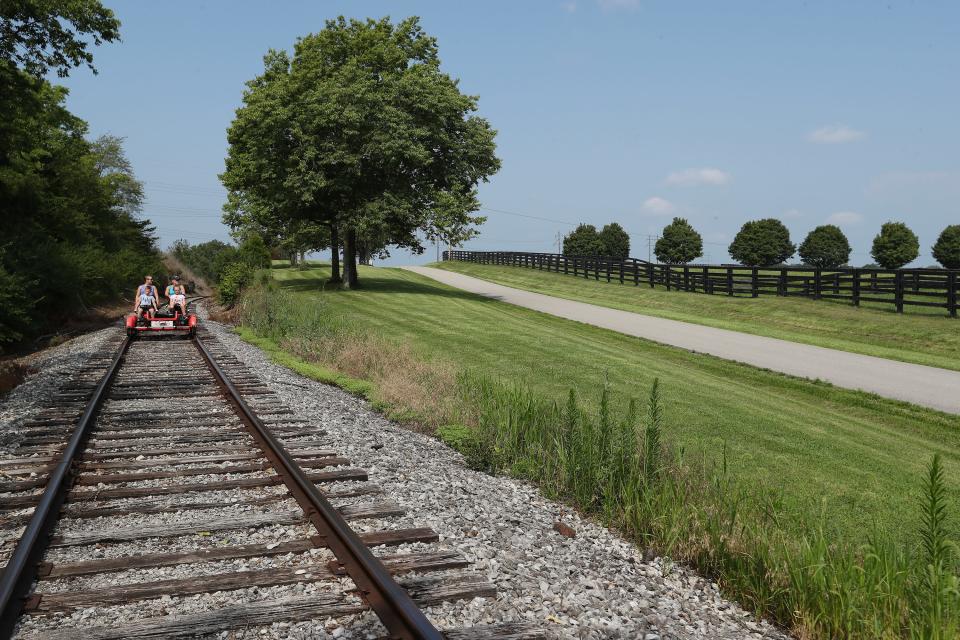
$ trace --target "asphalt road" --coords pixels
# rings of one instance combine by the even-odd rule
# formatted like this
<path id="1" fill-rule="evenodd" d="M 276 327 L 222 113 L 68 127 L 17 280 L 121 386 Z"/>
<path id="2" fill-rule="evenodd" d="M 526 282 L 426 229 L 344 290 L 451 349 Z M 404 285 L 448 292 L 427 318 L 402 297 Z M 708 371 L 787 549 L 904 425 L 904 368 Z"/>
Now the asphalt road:
<path id="1" fill-rule="evenodd" d="M 521 290 L 434 268 L 410 266 L 405 268 L 453 287 L 544 313 L 685 349 L 805 378 L 824 380 L 840 387 L 865 391 L 954 414 L 960 414 L 960 372 L 863 355 L 628 312 Z"/>

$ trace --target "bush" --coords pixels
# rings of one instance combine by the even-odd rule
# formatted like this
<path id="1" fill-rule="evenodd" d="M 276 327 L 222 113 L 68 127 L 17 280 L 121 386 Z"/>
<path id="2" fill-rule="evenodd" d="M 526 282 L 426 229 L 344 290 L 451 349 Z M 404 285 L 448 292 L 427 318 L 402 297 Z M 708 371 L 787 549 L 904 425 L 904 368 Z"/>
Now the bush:
<path id="1" fill-rule="evenodd" d="M 237 259 L 247 264 L 255 269 L 268 268 L 271 266 L 271 256 L 270 251 L 262 238 L 259 234 L 252 233 L 248 234 L 237 250 Z"/>
<path id="2" fill-rule="evenodd" d="M 628 233 L 616 222 L 605 225 L 599 234 L 599 239 L 602 246 L 602 255 L 622 260 L 629 257 L 630 245 L 630 238 Z"/>
<path id="3" fill-rule="evenodd" d="M 823 225 L 817 227 L 809 233 L 799 248 L 799 254 L 804 264 L 820 268 L 835 268 L 848 263 L 851 250 L 848 240 L 840 228 L 834 225 Z"/>
<path id="4" fill-rule="evenodd" d="M 593 225 L 583 224 L 579 224 L 576 229 L 566 236 L 563 241 L 563 254 L 567 256 L 589 256 L 600 255 L 604 253 L 604 246 L 596 229 Z"/>
<path id="5" fill-rule="evenodd" d="M 919 241 L 916 235 L 902 222 L 888 222 L 882 225 L 880 233 L 874 238 L 871 255 L 884 269 L 898 269 L 917 258 L 919 254 Z"/>
<path id="6" fill-rule="evenodd" d="M 795 253 L 796 247 L 790 240 L 789 232 L 780 220 L 769 218 L 745 223 L 734 239 L 728 249 L 731 256 L 743 265 L 752 266 L 769 266 L 783 263 Z"/>
<path id="7" fill-rule="evenodd" d="M 228 307 L 232 307 L 237 301 L 243 289 L 252 282 L 255 271 L 256 270 L 245 262 L 238 261 L 229 264 L 224 269 L 218 284 L 218 299 L 220 303 Z"/>
<path id="8" fill-rule="evenodd" d="M 661 238 L 657 240 L 654 250 L 658 260 L 663 263 L 674 264 L 688 263 L 702 255 L 703 251 L 703 244 L 701 235 L 683 218 L 674 218 L 672 222 L 663 229 Z"/>
<path id="9" fill-rule="evenodd" d="M 943 230 L 932 249 L 933 256 L 944 268 L 951 269 L 960 269 L 960 225 L 950 225 Z"/>

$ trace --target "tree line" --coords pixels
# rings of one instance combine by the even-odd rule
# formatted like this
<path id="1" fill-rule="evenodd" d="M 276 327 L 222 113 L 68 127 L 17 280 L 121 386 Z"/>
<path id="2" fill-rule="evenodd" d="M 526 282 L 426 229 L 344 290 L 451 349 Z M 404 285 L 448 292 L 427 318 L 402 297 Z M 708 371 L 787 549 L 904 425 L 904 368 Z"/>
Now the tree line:
<path id="1" fill-rule="evenodd" d="M 144 196 L 142 187 L 124 153 L 121 138 L 109 135 L 90 140 L 87 123 L 65 108 L 67 90 L 44 79 L 50 72 L 64 78 L 75 67 L 86 66 L 95 72 L 87 41 L 97 44 L 118 40 L 120 23 L 111 11 L 94 0 L 49 3 L 36 0 L 4 2 L 0 11 L 0 224 L 4 230 L 0 242 L 0 347 L 42 334 L 69 317 L 130 293 L 146 272 L 161 277 L 163 268 L 151 223 L 139 217 Z"/>
<path id="2" fill-rule="evenodd" d="M 474 214 L 479 208 L 476 186 L 498 170 L 493 130 L 486 120 L 476 115 L 478 97 L 462 94 L 456 80 L 441 70 L 436 40 L 424 32 L 415 16 L 393 24 L 389 19 L 348 20 L 343 17 L 327 21 L 323 30 L 298 39 L 291 52 L 271 50 L 264 57 L 264 72 L 247 83 L 242 102 L 228 130 L 229 150 L 221 180 L 229 192 L 223 219 L 239 239 L 255 232 L 272 248 L 286 252 L 294 260 L 306 252 L 331 248 L 331 281 L 355 288 L 359 282 L 357 264 L 388 255 L 389 247 L 402 247 L 422 254 L 425 240 L 457 244 L 473 237 L 484 218 Z"/>
<path id="3" fill-rule="evenodd" d="M 243 289 L 251 283 L 257 270 L 270 267 L 271 261 L 271 253 L 263 239 L 257 233 L 248 233 L 240 245 L 236 246 L 217 240 L 192 245 L 185 240 L 177 240 L 169 249 L 170 253 L 193 271 L 196 275 L 217 286 L 218 301 L 227 306 L 232 306 Z"/>
<path id="4" fill-rule="evenodd" d="M 746 222 L 727 249 L 733 259 L 746 266 L 770 266 L 783 264 L 797 253 L 804 264 L 820 268 L 835 268 L 847 265 L 852 251 L 849 241 L 839 227 L 829 224 L 819 226 L 809 232 L 798 248 L 791 240 L 788 228 L 774 217 Z M 601 255 L 623 259 L 629 254 L 629 237 L 619 224 L 611 223 L 598 233 L 594 226 L 582 224 L 564 238 L 562 251 L 566 255 Z M 887 269 L 898 269 L 919 257 L 920 242 L 915 233 L 904 222 L 886 222 L 872 242 L 871 255 L 878 266 Z M 659 262 L 671 264 L 689 263 L 703 255 L 703 239 L 686 219 L 677 217 L 664 228 L 653 250 Z M 946 269 L 960 269 L 960 225 L 950 225 L 944 229 L 931 249 L 932 256 Z"/>

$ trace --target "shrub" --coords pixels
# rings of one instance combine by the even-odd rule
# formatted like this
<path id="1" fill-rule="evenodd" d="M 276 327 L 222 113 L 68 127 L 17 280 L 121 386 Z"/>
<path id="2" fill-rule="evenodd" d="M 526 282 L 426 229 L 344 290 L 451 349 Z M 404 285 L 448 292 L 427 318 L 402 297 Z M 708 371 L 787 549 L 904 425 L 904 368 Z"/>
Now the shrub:
<path id="1" fill-rule="evenodd" d="M 659 261 L 665 263 L 674 264 L 687 263 L 701 256 L 703 252 L 703 244 L 701 235 L 683 218 L 674 218 L 672 222 L 663 228 L 662 237 L 657 240 L 654 251 Z"/>
<path id="2" fill-rule="evenodd" d="M 885 269 L 898 269 L 917 258 L 919 254 L 919 241 L 916 235 L 902 222 L 888 222 L 882 225 L 880 233 L 874 239 L 871 252 L 872 257 Z"/>
<path id="3" fill-rule="evenodd" d="M 604 253 L 604 246 L 596 229 L 593 225 L 583 224 L 579 224 L 576 229 L 566 236 L 563 241 L 563 254 L 569 256 L 587 256 L 600 255 Z"/>
<path id="4" fill-rule="evenodd" d="M 268 268 L 271 266 L 271 255 L 269 249 L 260 235 L 255 233 L 249 233 L 240 245 L 237 251 L 237 259 L 247 264 L 255 269 Z"/>
<path id="5" fill-rule="evenodd" d="M 944 268 L 953 269 L 960 269 L 960 225 L 950 225 L 944 229 L 938 238 L 932 249 L 933 256 Z"/>
<path id="6" fill-rule="evenodd" d="M 630 238 L 628 233 L 616 222 L 605 225 L 598 235 L 602 246 L 602 255 L 622 260 L 629 257 L 630 245 Z"/>
<path id="7" fill-rule="evenodd" d="M 728 249 L 731 256 L 743 265 L 752 266 L 769 266 L 783 263 L 795 253 L 795 246 L 790 240 L 789 232 L 780 220 L 769 218 L 746 222 L 734 239 Z"/>
<path id="8" fill-rule="evenodd" d="M 848 263 L 851 250 L 848 240 L 840 228 L 834 225 L 823 225 L 815 228 L 807 236 L 799 248 L 799 254 L 804 264 L 820 268 L 835 268 Z"/>
<path id="9" fill-rule="evenodd" d="M 229 264 L 224 269 L 218 284 L 218 299 L 220 303 L 228 307 L 232 307 L 237 301 L 241 292 L 252 280 L 255 272 L 254 268 L 244 262 L 238 261 Z"/>

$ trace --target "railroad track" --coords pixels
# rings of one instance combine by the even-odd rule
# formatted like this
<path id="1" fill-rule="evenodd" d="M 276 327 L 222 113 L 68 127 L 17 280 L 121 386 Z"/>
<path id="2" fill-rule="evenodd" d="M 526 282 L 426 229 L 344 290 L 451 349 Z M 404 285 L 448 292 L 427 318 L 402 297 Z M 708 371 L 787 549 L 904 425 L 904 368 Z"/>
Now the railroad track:
<path id="1" fill-rule="evenodd" d="M 542 631 L 522 623 L 436 630 L 421 608 L 452 600 L 496 596 L 496 588 L 455 551 L 438 547 L 438 535 L 428 527 L 393 525 L 405 512 L 360 470 L 325 445 L 324 431 L 293 414 L 258 378 L 201 328 L 197 339 L 170 341 L 112 339 L 62 386 L 50 404 L 23 426 L 24 437 L 14 454 L 0 458 L 0 563 L 5 565 L 0 584 L 0 637 L 41 639 L 92 638 L 180 638 L 246 631 L 313 621 L 328 631 L 341 626 L 369 637 L 527 640 L 542 637 Z"/>

